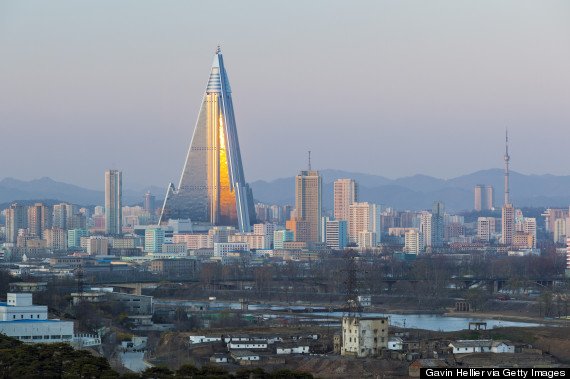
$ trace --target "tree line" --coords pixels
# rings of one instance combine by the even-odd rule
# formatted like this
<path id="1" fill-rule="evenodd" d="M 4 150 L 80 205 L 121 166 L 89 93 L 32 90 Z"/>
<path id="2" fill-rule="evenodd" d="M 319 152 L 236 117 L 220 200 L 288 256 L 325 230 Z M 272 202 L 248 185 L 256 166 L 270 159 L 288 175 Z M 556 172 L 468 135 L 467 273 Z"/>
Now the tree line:
<path id="1" fill-rule="evenodd" d="M 310 373 L 288 370 L 279 370 L 269 373 L 260 368 L 244 368 L 232 373 L 220 367 L 208 365 L 198 368 L 192 365 L 183 365 L 176 372 L 164 367 L 151 367 L 140 373 L 127 373 L 121 374 L 112 369 L 106 358 L 92 355 L 88 350 L 76 350 L 66 343 L 42 344 L 25 344 L 16 339 L 0 334 L 0 378 L 55 379 L 61 378 L 70 379 L 140 379 L 178 379 L 189 378 L 200 379 L 205 378 L 268 379 L 310 379 L 314 377 Z"/>

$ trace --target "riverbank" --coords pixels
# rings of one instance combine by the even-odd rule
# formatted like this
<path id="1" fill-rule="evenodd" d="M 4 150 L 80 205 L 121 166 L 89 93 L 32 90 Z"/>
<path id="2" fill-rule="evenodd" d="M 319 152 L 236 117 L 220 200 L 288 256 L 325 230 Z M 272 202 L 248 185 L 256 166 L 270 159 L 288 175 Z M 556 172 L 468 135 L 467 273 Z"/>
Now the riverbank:
<path id="1" fill-rule="evenodd" d="M 570 320 L 564 319 L 557 319 L 547 318 L 530 315 L 521 315 L 493 312 L 446 312 L 441 315 L 448 317 L 475 318 L 481 318 L 514 322 L 522 322 L 546 324 L 554 326 L 570 326 Z"/>

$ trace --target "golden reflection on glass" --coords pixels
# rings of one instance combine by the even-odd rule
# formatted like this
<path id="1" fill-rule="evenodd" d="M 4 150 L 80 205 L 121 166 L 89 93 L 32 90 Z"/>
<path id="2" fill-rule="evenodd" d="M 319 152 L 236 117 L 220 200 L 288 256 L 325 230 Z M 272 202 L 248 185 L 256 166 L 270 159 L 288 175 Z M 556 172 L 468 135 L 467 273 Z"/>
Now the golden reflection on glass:
<path id="1" fill-rule="evenodd" d="M 219 202 L 220 206 L 219 208 L 220 222 L 227 224 L 232 224 L 237 223 L 237 213 L 235 193 L 231 189 L 230 184 L 229 171 L 227 159 L 226 144 L 226 140 L 223 121 L 223 117 L 220 113 L 219 124 Z"/>

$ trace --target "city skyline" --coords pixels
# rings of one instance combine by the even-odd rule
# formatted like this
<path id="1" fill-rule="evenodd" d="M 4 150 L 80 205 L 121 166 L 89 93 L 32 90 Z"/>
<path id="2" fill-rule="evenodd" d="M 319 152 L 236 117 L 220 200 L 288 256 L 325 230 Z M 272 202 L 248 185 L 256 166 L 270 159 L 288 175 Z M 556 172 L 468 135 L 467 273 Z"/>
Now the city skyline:
<path id="1" fill-rule="evenodd" d="M 24 142 L 49 161 L 21 155 L 2 175 L 26 180 L 43 176 L 98 189 L 97 178 L 109 166 L 129 173 L 125 187 L 162 186 L 180 173 L 180 164 L 166 165 L 162 162 L 180 162 L 184 157 L 202 90 L 203 57 L 212 53 L 219 42 L 231 58 L 233 90 L 239 94 L 238 114 L 244 163 L 250 181 L 294 175 L 303 165 L 305 150 L 313 150 L 313 167 L 356 171 L 393 178 L 421 174 L 444 178 L 499 166 L 500 136 L 509 127 L 512 155 L 519 157 L 511 169 L 522 173 L 567 175 L 568 170 L 560 161 L 548 160 L 551 151 L 564 150 L 568 132 L 570 89 L 565 67 L 570 60 L 570 32 L 562 14 L 567 14 L 569 4 L 521 2 L 462 4 L 438 1 L 425 4 L 402 2 L 359 2 L 349 5 L 333 2 L 311 4 L 292 3 L 273 7 L 252 0 L 244 13 L 241 7 L 175 3 L 169 7 L 115 5 L 111 13 L 103 4 L 78 6 L 63 0 L 38 5 L 33 13 L 29 2 L 4 2 L 0 9 L 3 25 L 0 36 L 6 55 L 0 66 L 0 111 L 4 139 Z M 204 39 L 199 32 L 209 21 L 200 16 L 216 8 L 220 26 Z M 0 153 L 4 162 L 17 154 L 18 144 L 10 144 Z M 365 60 L 373 66 L 365 82 L 356 79 Z M 302 101 L 301 92 L 317 94 L 313 103 Z M 421 152 L 428 144 L 441 146 L 427 156 Z M 358 146 L 357 153 L 338 155 L 346 147 Z M 294 159 L 271 159 L 271 165 L 259 157 L 276 158 L 287 155 Z M 233 33 L 235 22 L 244 28 L 240 33 Z M 258 95 L 279 92 L 278 102 L 271 96 Z M 112 141 L 102 137 L 113 132 Z M 318 69 L 306 69 L 312 62 Z"/>
<path id="2" fill-rule="evenodd" d="M 434 376 L 464 375 L 562 376 L 570 358 L 570 170 L 564 158 L 570 136 L 570 1 L 480 0 L 476 2 L 397 0 L 230 1 L 138 0 L 79 2 L 72 0 L 7 0 L 0 2 L 0 138 L 0 257 L 4 298 L 0 299 L 1 368 L 7 377 L 79 375 L 114 377 L 246 376 L 273 377 L 387 376 L 413 377 Z M 100 352 L 92 365 L 87 350 Z"/>

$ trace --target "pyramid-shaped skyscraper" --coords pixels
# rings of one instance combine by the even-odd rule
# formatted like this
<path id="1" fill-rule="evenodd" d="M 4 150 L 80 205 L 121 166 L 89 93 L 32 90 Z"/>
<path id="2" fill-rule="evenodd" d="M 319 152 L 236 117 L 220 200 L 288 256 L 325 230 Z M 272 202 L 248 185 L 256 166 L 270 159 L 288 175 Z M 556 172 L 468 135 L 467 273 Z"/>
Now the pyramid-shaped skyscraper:
<path id="1" fill-rule="evenodd" d="M 170 219 L 189 219 L 193 222 L 207 225 L 236 226 L 242 232 L 250 232 L 254 215 L 252 192 L 245 181 L 236 127 L 230 87 L 221 52 L 218 46 L 214 60 L 183 171 L 178 188 L 171 183 L 168 188 L 160 220 L 160 224 Z"/>

